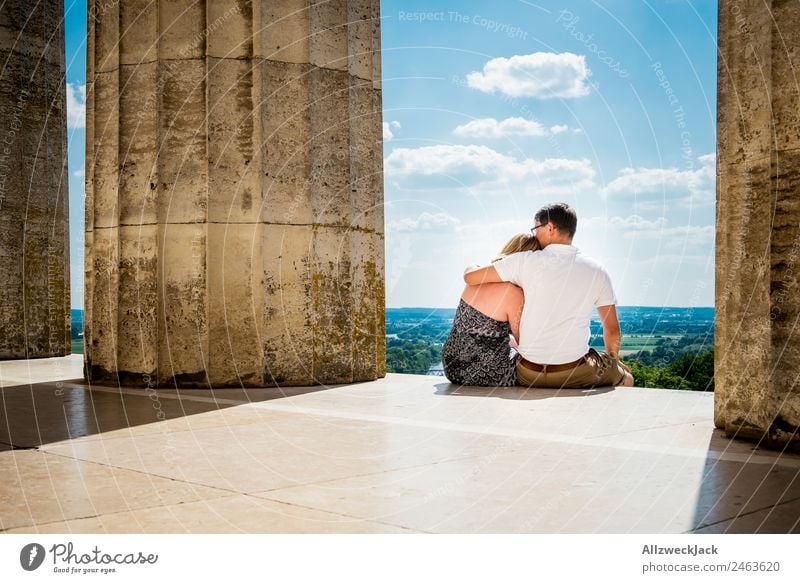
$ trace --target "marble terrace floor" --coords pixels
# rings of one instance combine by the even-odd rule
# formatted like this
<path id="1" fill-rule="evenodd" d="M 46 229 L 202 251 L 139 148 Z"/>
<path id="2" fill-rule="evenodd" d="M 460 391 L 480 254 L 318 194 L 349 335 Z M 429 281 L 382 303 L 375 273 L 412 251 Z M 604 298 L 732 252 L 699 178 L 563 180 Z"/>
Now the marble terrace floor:
<path id="1" fill-rule="evenodd" d="M 712 394 L 637 388 L 554 391 L 457 387 L 440 377 L 393 374 L 374 382 L 329 387 L 151 391 L 84 385 L 81 378 L 81 355 L 65 358 L 0 362 L 0 532 L 43 533 L 800 533 L 800 455 L 759 449 L 753 444 L 729 440 L 712 426 Z"/>

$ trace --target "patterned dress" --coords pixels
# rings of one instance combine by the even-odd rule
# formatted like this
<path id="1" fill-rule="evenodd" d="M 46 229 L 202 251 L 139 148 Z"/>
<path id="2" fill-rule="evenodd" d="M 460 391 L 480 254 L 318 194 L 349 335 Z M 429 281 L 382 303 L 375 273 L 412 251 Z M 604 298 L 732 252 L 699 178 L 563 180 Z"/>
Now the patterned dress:
<path id="1" fill-rule="evenodd" d="M 509 343 L 510 326 L 508 322 L 501 322 L 493 319 L 461 300 L 456 312 L 451 332 L 444 344 L 442 351 L 442 362 L 446 378 L 456 384 L 478 386 L 511 386 L 516 384 L 516 355 L 512 358 Z"/>

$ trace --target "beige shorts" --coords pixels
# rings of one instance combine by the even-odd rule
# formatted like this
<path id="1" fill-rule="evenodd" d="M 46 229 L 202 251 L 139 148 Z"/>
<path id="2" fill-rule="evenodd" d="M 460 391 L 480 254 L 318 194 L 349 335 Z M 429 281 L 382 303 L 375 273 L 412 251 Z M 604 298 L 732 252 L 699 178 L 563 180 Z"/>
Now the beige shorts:
<path id="1" fill-rule="evenodd" d="M 554 372 L 537 372 L 523 366 L 518 361 L 516 367 L 518 385 L 537 388 L 587 388 L 599 386 L 617 386 L 623 382 L 625 375 L 625 371 L 617 360 L 605 353 L 590 349 L 586 355 L 583 363 L 570 370 Z"/>

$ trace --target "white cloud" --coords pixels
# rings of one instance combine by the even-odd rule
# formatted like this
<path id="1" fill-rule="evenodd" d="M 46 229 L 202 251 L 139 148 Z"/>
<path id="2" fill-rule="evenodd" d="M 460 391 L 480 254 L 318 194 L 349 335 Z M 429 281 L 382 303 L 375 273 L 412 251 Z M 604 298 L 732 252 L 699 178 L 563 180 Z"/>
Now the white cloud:
<path id="1" fill-rule="evenodd" d="M 558 134 L 569 130 L 567 125 L 554 125 L 548 129 L 535 120 L 529 120 L 519 117 L 513 117 L 500 120 L 489 118 L 477 119 L 456 127 L 453 132 L 455 136 L 465 137 L 497 139 L 512 136 L 534 136 L 538 137 Z"/>
<path id="2" fill-rule="evenodd" d="M 460 137 L 500 138 L 513 135 L 522 136 L 546 136 L 547 130 L 538 122 L 517 117 L 513 117 L 499 121 L 493 118 L 484 118 L 471 121 L 466 124 L 456 127 L 453 133 Z"/>
<path id="3" fill-rule="evenodd" d="M 398 121 L 385 122 L 385 120 L 382 125 L 383 129 L 383 137 L 384 141 L 388 141 L 392 140 L 394 136 L 393 129 L 399 129 L 402 127 Z"/>
<path id="4" fill-rule="evenodd" d="M 516 192 L 546 195 L 569 194 L 593 188 L 595 172 L 588 159 L 549 159 L 539 160 L 527 158 L 519 159 L 498 152 L 488 147 L 476 145 L 437 145 L 417 148 L 396 148 L 385 160 L 385 171 L 389 178 L 406 182 L 406 188 L 432 189 L 437 187 L 464 188 L 478 187 L 484 192 L 506 192 L 510 189 Z"/>
<path id="5" fill-rule="evenodd" d="M 393 221 L 387 224 L 387 229 L 399 232 L 443 231 L 459 226 L 460 222 L 457 218 L 445 213 L 434 213 L 422 212 L 416 219 L 406 218 Z"/>
<path id="6" fill-rule="evenodd" d="M 654 194 L 680 197 L 679 202 L 696 206 L 703 206 L 715 203 L 715 154 L 706 154 L 698 158 L 699 166 L 683 170 L 676 168 L 626 168 L 620 171 L 618 177 L 611 181 L 601 192 L 604 197 Z"/>
<path id="7" fill-rule="evenodd" d="M 595 235 L 601 230 L 608 230 L 613 229 L 616 235 L 624 239 L 632 239 L 638 242 L 660 242 L 669 248 L 681 247 L 685 245 L 700 247 L 713 246 L 715 231 L 715 225 L 680 225 L 670 226 L 666 217 L 660 217 L 654 220 L 649 220 L 637 215 L 623 216 L 597 216 L 579 220 L 578 226 L 579 230 L 583 227 Z"/>
<path id="8" fill-rule="evenodd" d="M 654 267 L 663 269 L 664 265 L 708 266 L 709 262 L 709 255 L 695 254 L 658 254 L 636 262 L 636 265 L 642 267 Z M 686 305 L 702 305 L 706 302 L 698 302 L 697 298 L 692 298 Z M 713 300 L 709 303 L 713 304 Z"/>
<path id="9" fill-rule="evenodd" d="M 579 219 L 579 227 L 584 226 L 595 228 L 598 227 L 623 229 L 623 232 L 631 229 L 637 231 L 650 231 L 664 228 L 668 223 L 667 218 L 661 217 L 652 221 L 645 219 L 637 214 L 624 217 L 618 216 L 597 216 L 584 219 Z"/>
<path id="10" fill-rule="evenodd" d="M 592 74 L 585 62 L 585 56 L 571 53 L 552 53 L 538 52 L 527 55 L 516 55 L 509 58 L 500 57 L 488 61 L 484 66 L 482 72 L 472 72 L 467 75 L 467 86 L 489 93 L 500 92 L 512 97 L 531 97 L 540 99 L 559 98 L 574 98 L 589 95 L 588 77 Z"/>
<path id="11" fill-rule="evenodd" d="M 711 153 L 699 156 L 698 159 L 704 166 L 709 165 L 715 167 L 716 158 L 714 153 Z"/>
<path id="12" fill-rule="evenodd" d="M 84 178 L 85 176 L 85 169 L 81 168 L 82 169 L 75 170 L 73 173 L 74 176 L 80 178 Z"/>
<path id="13" fill-rule="evenodd" d="M 76 84 L 68 83 L 66 87 L 67 109 L 67 124 L 69 128 L 81 129 L 85 127 L 85 114 L 86 86 Z"/>
<path id="14" fill-rule="evenodd" d="M 652 231 L 652 230 L 637 232 L 634 237 L 638 241 L 660 241 L 665 243 L 666 247 L 671 248 L 687 246 L 693 247 L 698 246 L 713 246 L 715 235 L 715 229 L 714 225 L 697 226 L 698 225 L 685 225 L 666 228 L 659 231 Z"/>
<path id="15" fill-rule="evenodd" d="M 528 217 L 521 217 L 491 221 L 487 220 L 475 221 L 462 224 L 458 226 L 458 231 L 463 234 L 472 237 L 481 234 L 485 234 L 492 238 L 496 239 L 502 243 L 508 240 L 512 236 L 519 233 L 526 233 L 530 230 L 536 209 L 531 209 Z M 503 245 L 499 244 L 498 248 Z"/>

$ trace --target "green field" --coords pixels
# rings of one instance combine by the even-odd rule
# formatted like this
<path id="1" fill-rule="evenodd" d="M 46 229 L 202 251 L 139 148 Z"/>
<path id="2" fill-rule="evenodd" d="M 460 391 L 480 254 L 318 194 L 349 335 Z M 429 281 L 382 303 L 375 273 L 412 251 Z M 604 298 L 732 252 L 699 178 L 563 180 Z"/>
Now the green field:
<path id="1" fill-rule="evenodd" d="M 664 339 L 676 339 L 681 337 L 678 335 L 659 335 L 658 337 L 654 336 L 640 335 L 629 335 L 623 337 L 621 351 L 653 350 L 657 346 L 658 342 Z"/>
<path id="2" fill-rule="evenodd" d="M 656 336 L 648 335 L 625 335 L 622 340 L 621 351 L 623 354 L 643 350 L 651 350 L 655 349 L 659 342 L 665 339 L 677 339 L 681 337 L 680 335 L 660 335 Z M 591 346 L 600 347 L 604 346 L 602 336 L 597 335 L 591 340 Z"/>
<path id="3" fill-rule="evenodd" d="M 83 340 L 72 340 L 71 346 L 72 354 L 83 354 L 84 352 Z"/>
<path id="4" fill-rule="evenodd" d="M 654 351 L 659 345 L 666 346 L 675 346 L 675 343 L 684 342 L 686 348 L 695 348 L 685 343 L 686 336 L 678 334 L 664 334 L 654 335 L 630 334 L 623 337 L 620 353 L 623 357 L 642 351 Z M 599 350 L 604 348 L 603 340 L 601 336 L 596 336 L 591 340 L 591 345 Z M 696 335 L 693 339 L 697 340 L 697 346 L 702 347 L 707 340 Z"/>

